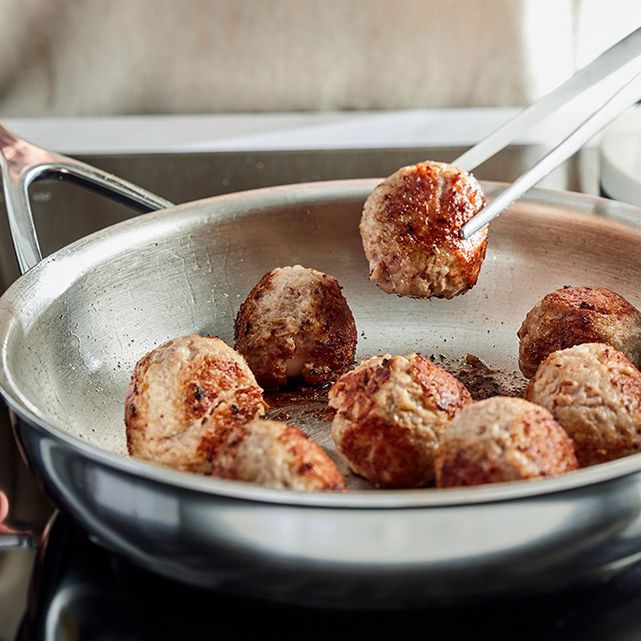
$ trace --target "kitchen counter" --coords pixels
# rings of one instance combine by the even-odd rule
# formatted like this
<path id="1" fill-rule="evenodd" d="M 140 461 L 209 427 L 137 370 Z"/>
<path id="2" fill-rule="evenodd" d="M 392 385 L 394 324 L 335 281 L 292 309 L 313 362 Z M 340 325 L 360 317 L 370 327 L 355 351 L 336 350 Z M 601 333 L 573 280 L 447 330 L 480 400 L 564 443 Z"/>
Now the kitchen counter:
<path id="1" fill-rule="evenodd" d="M 291 150 L 453 147 L 469 147 L 518 113 L 518 108 L 478 108 L 474 109 L 434 109 L 378 112 L 349 112 L 238 114 L 72 118 L 6 119 L 5 124 L 23 137 L 44 147 L 68 154 L 131 154 L 148 153 L 262 151 Z M 586 115 L 588 105 L 561 110 L 514 140 L 515 145 L 553 145 Z"/>

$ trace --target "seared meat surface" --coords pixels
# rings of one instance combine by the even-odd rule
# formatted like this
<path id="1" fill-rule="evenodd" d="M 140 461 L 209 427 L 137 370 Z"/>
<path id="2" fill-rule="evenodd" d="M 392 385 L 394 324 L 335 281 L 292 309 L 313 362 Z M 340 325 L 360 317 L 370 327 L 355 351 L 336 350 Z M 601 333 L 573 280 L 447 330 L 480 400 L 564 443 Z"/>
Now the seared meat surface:
<path id="1" fill-rule="evenodd" d="M 419 354 L 404 356 L 379 355 L 362 362 L 354 369 L 341 377 L 330 390 L 329 403 L 336 411 L 332 426 L 332 438 L 339 452 L 353 471 L 381 487 L 419 487 L 430 483 L 434 477 L 433 457 L 440 437 L 448 421 L 454 417 L 462 407 L 471 402 L 469 392 L 454 377 Z"/>
<path id="2" fill-rule="evenodd" d="M 316 385 L 332 381 L 352 364 L 357 343 L 356 328 L 352 314 L 336 278 L 315 270 L 296 265 L 292 267 L 277 268 L 264 275 L 242 304 L 235 322 L 235 347 L 247 360 L 259 383 L 266 388 L 283 387 L 290 379 L 299 379 L 309 384 Z"/>
<path id="3" fill-rule="evenodd" d="M 526 398 L 548 409 L 574 440 L 577 457 L 581 465 L 590 465 L 614 459 L 641 451 L 641 374 L 625 355 L 609 345 L 597 343 L 586 343 L 552 353 L 540 366 L 530 382 L 526 392 Z"/>
<path id="4" fill-rule="evenodd" d="M 460 412 L 444 430 L 435 459 L 437 486 L 442 487 L 466 486 L 537 478 L 562 474 L 578 468 L 572 440 L 547 410 L 522 399 L 510 397 L 493 397 L 469 405 Z"/>
<path id="5" fill-rule="evenodd" d="M 234 425 L 218 430 L 212 440 L 212 476 L 262 485 L 273 488 L 303 491 L 344 491 L 346 487 L 343 476 L 323 449 L 297 428 L 277 421 L 255 420 L 245 425 Z"/>
<path id="6" fill-rule="evenodd" d="M 466 241 L 460 234 L 463 224 L 485 206 L 485 196 L 479 184 L 472 175 L 463 170 L 448 164 L 429 161 L 401 168 L 377 187 L 368 198 L 365 204 L 360 225 L 360 229 L 364 250 L 370 266 L 370 277 L 383 291 L 403 296 L 451 298 L 468 290 L 476 284 L 487 246 L 487 227 Z"/>
<path id="7" fill-rule="evenodd" d="M 529 311 L 518 332 L 519 342 L 519 366 L 525 377 L 532 378 L 540 363 L 552 352 L 584 343 L 606 343 L 625 354 L 637 367 L 641 366 L 641 313 L 624 298 L 609 289 L 586 287 L 565 287 L 549 293 Z"/>
<path id="8" fill-rule="evenodd" d="M 182 470 L 203 473 L 211 473 L 210 438 L 222 427 L 237 426 L 263 415 L 266 407 L 261 390 L 243 357 L 217 337 L 194 335 L 168 341 L 141 358 L 136 365 L 130 383 L 125 406 L 125 419 L 128 449 L 132 456 Z"/>

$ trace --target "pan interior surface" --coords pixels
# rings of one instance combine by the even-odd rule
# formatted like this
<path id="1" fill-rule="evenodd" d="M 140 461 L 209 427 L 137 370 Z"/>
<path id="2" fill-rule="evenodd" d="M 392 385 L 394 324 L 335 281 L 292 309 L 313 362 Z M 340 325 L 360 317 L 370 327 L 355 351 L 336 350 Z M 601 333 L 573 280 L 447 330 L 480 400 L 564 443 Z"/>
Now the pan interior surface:
<path id="1" fill-rule="evenodd" d="M 141 356 L 168 339 L 194 332 L 216 335 L 233 345 L 233 321 L 243 298 L 264 273 L 278 266 L 302 264 L 334 275 L 342 285 L 358 326 L 358 360 L 377 354 L 420 352 L 451 368 L 471 353 L 516 388 L 523 382 L 518 373 L 518 329 L 527 311 L 546 293 L 564 285 L 585 285 L 611 288 L 641 307 L 637 284 L 641 268 L 641 231 L 589 213 L 588 199 L 571 208 L 568 193 L 559 203 L 551 196 L 525 198 L 491 226 L 487 256 L 476 288 L 452 300 L 416 300 L 386 295 L 371 284 L 358 230 L 362 203 L 376 181 L 353 181 L 264 190 L 211 199 L 134 219 L 84 239 L 47 258 L 3 295 L 1 317 L 6 386 L 19 391 L 20 402 L 38 418 L 73 437 L 106 451 L 125 456 L 124 399 L 132 367 Z M 334 455 L 329 434 L 329 421 L 314 403 L 288 407 L 286 412 Z M 351 489 L 367 489 L 364 483 L 351 476 Z"/>

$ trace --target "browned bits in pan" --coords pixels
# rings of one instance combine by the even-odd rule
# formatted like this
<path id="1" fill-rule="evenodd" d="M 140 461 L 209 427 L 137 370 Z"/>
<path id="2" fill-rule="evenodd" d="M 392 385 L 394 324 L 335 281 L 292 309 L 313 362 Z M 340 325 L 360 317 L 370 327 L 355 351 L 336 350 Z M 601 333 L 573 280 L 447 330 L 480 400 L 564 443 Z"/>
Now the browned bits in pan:
<path id="1" fill-rule="evenodd" d="M 472 175 L 463 170 L 447 164 L 429 161 L 402 168 L 390 176 L 374 190 L 365 203 L 360 225 L 360 231 L 365 252 L 370 268 L 370 277 L 383 291 L 404 296 L 451 298 L 468 290 L 476 284 L 487 246 L 487 227 L 465 241 L 460 234 L 463 224 L 485 206 L 485 197 L 479 184 Z"/>
<path id="2" fill-rule="evenodd" d="M 235 347 L 247 360 L 259 383 L 266 388 L 278 388 L 293 380 L 318 385 L 334 380 L 352 364 L 357 340 L 355 322 L 337 279 L 318 271 L 297 265 L 272 270 L 263 276 L 240 307 L 235 324 Z"/>

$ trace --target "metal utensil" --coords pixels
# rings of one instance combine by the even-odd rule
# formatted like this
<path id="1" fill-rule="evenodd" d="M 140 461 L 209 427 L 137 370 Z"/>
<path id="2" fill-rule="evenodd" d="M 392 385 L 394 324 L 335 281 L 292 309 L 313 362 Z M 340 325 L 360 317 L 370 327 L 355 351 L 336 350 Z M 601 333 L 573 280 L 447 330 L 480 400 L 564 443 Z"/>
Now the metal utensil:
<path id="1" fill-rule="evenodd" d="M 614 119 L 637 102 L 641 96 L 641 84 L 638 80 L 641 70 L 641 27 L 613 46 L 548 95 L 524 109 L 514 118 L 488 136 L 455 160 L 453 164 L 470 171 L 506 146 L 517 136 L 535 123 L 543 120 L 567 102 L 580 95 L 615 72 L 627 67 L 633 69 L 619 79 L 617 91 L 606 103 L 579 126 L 556 147 L 515 181 L 491 203 L 472 218 L 462 228 L 463 237 L 468 238 L 494 219 L 528 190 L 572 155 Z"/>
<path id="2" fill-rule="evenodd" d="M 641 231 L 614 222 L 615 218 L 639 219 L 641 210 L 604 200 L 557 192 L 537 191 L 515 206 L 512 216 L 497 220 L 479 285 L 456 301 L 422 301 L 386 296 L 369 282 L 357 228 L 363 203 L 378 181 L 368 180 L 288 186 L 213 198 L 138 217 L 74 242 L 31 268 L 0 299 L 0 392 L 12 411 L 15 433 L 31 465 L 54 501 L 78 520 L 102 544 L 159 573 L 194 584 L 274 600 L 340 607 L 410 607 L 436 601 L 546 590 L 602 579 L 638 560 L 641 547 L 641 454 L 553 479 L 464 489 L 399 491 L 354 490 L 344 495 L 285 492 L 178 472 L 126 457 L 121 405 L 134 361 L 163 340 L 195 331 L 215 333 L 230 342 L 237 306 L 259 277 L 274 266 L 300 262 L 334 274 L 343 285 L 359 327 L 358 359 L 380 352 L 421 351 L 452 362 L 471 351 L 493 368 L 509 373 L 516 369 L 516 329 L 528 308 L 547 291 L 569 282 L 613 287 L 637 304 Z M 296 419 L 329 448 L 327 423 L 308 421 L 315 408 L 300 404 Z M 17 200 L 12 203 L 18 229 L 30 228 L 29 214 Z M 35 232 L 14 238 L 19 255 L 29 256 Z M 489 182 L 483 186 L 491 196 L 503 187 Z"/>
<path id="3" fill-rule="evenodd" d="M 0 169 L 2 174 L 7 213 L 19 267 L 23 273 L 39 262 L 42 258 L 33 220 L 29 198 L 29 188 L 36 180 L 44 178 L 63 177 L 129 205 L 142 213 L 170 207 L 172 203 L 128 182 L 80 161 L 40 148 L 18 137 L 0 123 Z"/>
<path id="4" fill-rule="evenodd" d="M 544 120 L 559 109 L 620 69 L 641 59 L 641 26 L 601 54 L 586 66 L 575 73 L 566 81 L 545 96 L 521 110 L 518 114 L 457 158 L 453 163 L 467 171 L 471 171 L 504 148 L 520 134 L 528 130 L 531 126 Z"/>

